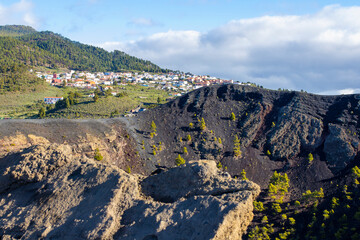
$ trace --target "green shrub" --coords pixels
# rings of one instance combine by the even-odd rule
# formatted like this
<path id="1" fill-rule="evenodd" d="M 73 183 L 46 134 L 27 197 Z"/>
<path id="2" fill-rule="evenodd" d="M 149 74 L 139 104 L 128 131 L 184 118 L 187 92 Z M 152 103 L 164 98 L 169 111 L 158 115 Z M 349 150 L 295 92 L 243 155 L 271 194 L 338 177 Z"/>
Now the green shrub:
<path id="1" fill-rule="evenodd" d="M 310 192 L 312 191 L 308 190 L 304 193 L 302 195 L 302 200 L 306 202 L 310 202 L 314 201 L 319 198 L 323 198 L 324 197 L 324 193 L 322 188 L 321 187 L 319 191 Z"/>
<path id="2" fill-rule="evenodd" d="M 153 133 L 157 133 L 156 132 L 157 127 L 154 121 L 152 121 L 151 124 L 151 129 Z"/>
<path id="3" fill-rule="evenodd" d="M 271 207 L 274 212 L 277 213 L 281 213 L 282 211 L 282 210 L 279 203 L 272 203 L 272 207 Z"/>
<path id="4" fill-rule="evenodd" d="M 187 137 L 186 137 L 188 142 L 191 142 L 192 139 L 190 134 L 188 134 Z"/>
<path id="5" fill-rule="evenodd" d="M 234 113 L 232 112 L 230 117 L 231 121 L 236 121 L 236 117 Z"/>
<path id="6" fill-rule="evenodd" d="M 273 175 L 270 180 L 270 182 L 268 188 L 268 195 L 271 196 L 276 195 L 278 194 L 283 195 L 288 192 L 289 184 L 289 179 L 286 173 L 285 173 L 282 175 L 281 173 L 277 173 L 277 171 L 276 170 L 273 174 Z"/>
<path id="7" fill-rule="evenodd" d="M 185 164 L 185 162 L 184 158 L 182 158 L 180 154 L 179 154 L 177 158 L 175 160 L 176 165 L 179 166 Z"/>
<path id="8" fill-rule="evenodd" d="M 240 158 L 242 154 L 240 147 L 240 141 L 237 135 L 235 135 L 234 140 L 233 139 L 234 145 L 233 149 L 234 155 L 235 157 Z"/>
<path id="9" fill-rule="evenodd" d="M 206 126 L 204 118 L 202 118 L 200 122 L 200 130 L 202 130 L 202 131 L 206 129 Z"/>
<path id="10" fill-rule="evenodd" d="M 256 201 L 253 201 L 254 210 L 257 211 L 261 212 L 265 210 L 265 209 L 262 202 L 258 201 L 260 202 Z"/>
<path id="11" fill-rule="evenodd" d="M 103 157 L 100 152 L 98 148 L 95 149 L 94 158 L 95 160 L 100 161 L 104 158 Z"/>
<path id="12" fill-rule="evenodd" d="M 309 153 L 307 157 L 307 159 L 309 164 L 313 162 L 312 161 L 314 160 L 312 153 Z"/>
<path id="13" fill-rule="evenodd" d="M 241 173 L 240 172 L 241 180 L 248 180 L 246 176 L 246 171 L 243 169 Z"/>

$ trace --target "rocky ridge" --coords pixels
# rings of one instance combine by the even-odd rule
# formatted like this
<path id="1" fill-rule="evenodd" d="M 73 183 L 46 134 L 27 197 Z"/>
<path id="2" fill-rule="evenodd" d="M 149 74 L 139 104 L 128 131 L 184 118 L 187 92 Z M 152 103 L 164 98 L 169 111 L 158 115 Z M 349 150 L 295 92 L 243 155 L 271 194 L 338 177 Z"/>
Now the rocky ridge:
<path id="1" fill-rule="evenodd" d="M 234 179 L 229 175 L 217 169 L 215 161 L 194 161 L 180 167 L 169 169 L 149 177 L 129 174 L 115 166 L 98 162 L 89 158 L 74 155 L 71 146 L 64 144 L 44 144 L 24 149 L 18 153 L 8 155 L 0 160 L 0 236 L 4 239 L 149 239 L 240 239 L 253 217 L 253 201 L 260 192 L 259 186 L 251 182 Z"/>
<path id="2" fill-rule="evenodd" d="M 143 112 L 133 121 L 139 141 L 144 140 L 146 150 L 161 140 L 164 147 L 163 151 L 159 152 L 154 157 L 149 150 L 150 157 L 156 163 L 167 166 L 172 166 L 177 155 L 183 153 L 183 147 L 187 148 L 188 154 L 182 155 L 186 160 L 207 158 L 215 160 L 225 167 L 231 175 L 239 175 L 244 168 L 248 178 L 266 188 L 270 177 L 275 170 L 288 173 L 291 182 L 303 182 L 290 187 L 298 193 L 303 192 L 309 189 L 314 190 L 324 186 L 324 182 L 329 182 L 340 173 L 344 171 L 360 158 L 359 150 L 360 118 L 360 95 L 324 96 L 292 91 L 277 91 L 241 85 L 221 85 L 201 88 L 150 111 Z M 241 157 L 234 157 L 233 152 L 235 134 L 240 138 L 241 152 Z M 151 121 L 155 122 L 158 128 L 157 135 L 150 140 L 147 134 L 150 130 Z M 200 121 L 203 117 L 207 126 L 204 130 L 200 130 Z M 309 163 L 307 157 L 310 152 L 314 156 L 314 160 Z M 231 113 L 235 114 L 236 118 L 231 120 Z M 186 141 L 188 135 L 192 136 L 190 141 Z M 191 122 L 193 128 L 188 127 Z M 299 175 L 303 180 L 298 180 Z"/>

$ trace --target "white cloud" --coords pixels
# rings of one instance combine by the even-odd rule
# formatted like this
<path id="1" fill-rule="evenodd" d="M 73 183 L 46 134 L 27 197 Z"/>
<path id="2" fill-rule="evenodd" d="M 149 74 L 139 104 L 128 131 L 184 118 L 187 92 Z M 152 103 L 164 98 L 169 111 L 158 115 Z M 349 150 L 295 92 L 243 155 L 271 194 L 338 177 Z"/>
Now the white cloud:
<path id="1" fill-rule="evenodd" d="M 359 94 L 360 92 L 360 88 L 354 89 L 348 88 L 350 89 L 344 89 L 329 91 L 321 92 L 318 94 L 325 95 L 338 95 L 355 94 Z"/>
<path id="2" fill-rule="evenodd" d="M 303 90 L 317 93 L 345 89 L 359 89 L 360 85 L 360 17 L 360 7 L 343 7 L 336 5 L 331 5 L 312 15 L 292 16 L 265 16 L 257 18 L 234 20 L 222 26 L 203 33 L 195 31 L 170 31 L 156 34 L 133 41 L 122 43 L 107 43 L 100 45 L 108 50 L 119 49 L 136 56 L 153 61 L 163 67 L 196 73 L 213 75 L 241 81 L 251 81 L 273 89 L 284 88 Z"/>
<path id="3" fill-rule="evenodd" d="M 34 27 L 38 27 L 38 21 L 32 11 L 33 9 L 33 4 L 31 0 L 20 0 L 20 1 L 8 6 L 4 6 L 0 4 L 0 25 L 4 25 L 9 24 L 9 25 L 14 24 L 26 25 Z"/>

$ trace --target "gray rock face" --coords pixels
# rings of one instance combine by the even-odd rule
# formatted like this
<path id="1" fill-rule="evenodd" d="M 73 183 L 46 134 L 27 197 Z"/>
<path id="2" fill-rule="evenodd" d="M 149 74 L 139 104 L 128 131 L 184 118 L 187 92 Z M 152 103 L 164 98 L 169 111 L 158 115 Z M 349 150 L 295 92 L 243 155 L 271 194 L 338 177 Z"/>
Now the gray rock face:
<path id="1" fill-rule="evenodd" d="M 247 147 L 251 144 L 259 130 L 264 120 L 265 113 L 269 111 L 270 107 L 271 106 L 267 106 L 263 107 L 261 104 L 257 104 L 251 114 L 246 114 L 243 121 L 242 121 L 240 125 L 241 139 L 241 143 L 246 147 Z"/>
<path id="2" fill-rule="evenodd" d="M 268 142 L 272 156 L 276 158 L 291 158 L 299 154 L 301 150 L 301 148 L 306 149 L 311 152 L 320 146 L 322 140 L 323 124 L 321 120 L 311 116 L 303 113 L 297 110 L 296 106 L 285 106 L 280 112 L 277 123 L 277 126 L 274 126 L 272 131 L 269 135 Z"/>
<path id="3" fill-rule="evenodd" d="M 337 125 L 329 124 L 329 131 L 330 133 L 328 137 L 326 138 L 324 146 L 324 153 L 325 151 L 327 161 L 329 164 L 335 171 L 343 169 L 348 163 L 354 159 L 358 150 L 359 142 L 357 139 L 349 137 L 346 133 L 344 129 Z"/>
<path id="4" fill-rule="evenodd" d="M 196 148 L 196 150 L 200 151 L 200 155 L 201 159 L 205 159 L 212 160 L 219 159 L 223 150 L 223 145 L 213 139 L 216 137 L 216 136 L 208 131 L 204 131 L 202 135 L 201 134 L 201 139 L 202 139 Z"/>
<path id="5" fill-rule="evenodd" d="M 29 149 L 24 153 L 0 160 L 0 167 L 2 184 L 0 190 L 0 236 L 4 239 L 114 239 L 240 239 L 253 217 L 253 199 L 260 193 L 260 188 L 252 182 L 233 179 L 227 174 L 219 171 L 214 161 L 202 161 L 190 163 L 147 178 L 131 175 L 116 167 L 103 164 L 90 159 L 83 159 L 72 157 L 68 145 L 45 145 Z"/>

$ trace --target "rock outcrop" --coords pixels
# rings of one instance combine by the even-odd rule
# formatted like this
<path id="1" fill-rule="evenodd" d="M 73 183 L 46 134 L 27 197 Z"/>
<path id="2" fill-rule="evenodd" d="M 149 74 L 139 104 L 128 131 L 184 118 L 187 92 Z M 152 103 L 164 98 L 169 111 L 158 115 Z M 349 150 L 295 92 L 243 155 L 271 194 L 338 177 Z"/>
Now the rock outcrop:
<path id="1" fill-rule="evenodd" d="M 149 239 L 240 239 L 253 217 L 253 201 L 260 191 L 259 186 L 251 182 L 232 179 L 229 174 L 222 172 L 216 168 L 216 163 L 212 161 L 197 161 L 147 177 L 129 174 L 116 167 L 89 159 L 72 156 L 71 146 L 53 144 L 33 147 L 25 150 L 19 154 L 12 154 L 0 160 L 1 181 L 0 192 L 0 236 L 4 239 Z"/>
<path id="2" fill-rule="evenodd" d="M 324 146 L 324 150 L 328 164 L 332 168 L 336 171 L 343 169 L 349 162 L 353 160 L 359 150 L 359 143 L 358 139 L 347 135 L 345 129 L 339 126 L 333 124 L 329 124 L 329 131 L 330 133 L 328 137 L 326 138 Z"/>
<path id="3" fill-rule="evenodd" d="M 271 133 L 269 134 L 268 145 L 273 157 L 278 158 L 291 158 L 298 155 L 303 148 L 309 152 L 313 152 L 322 143 L 323 123 L 320 119 L 304 113 L 304 111 L 299 110 L 298 104 L 292 103 L 291 105 L 283 107 L 279 112 L 276 123 L 273 124 Z"/>

